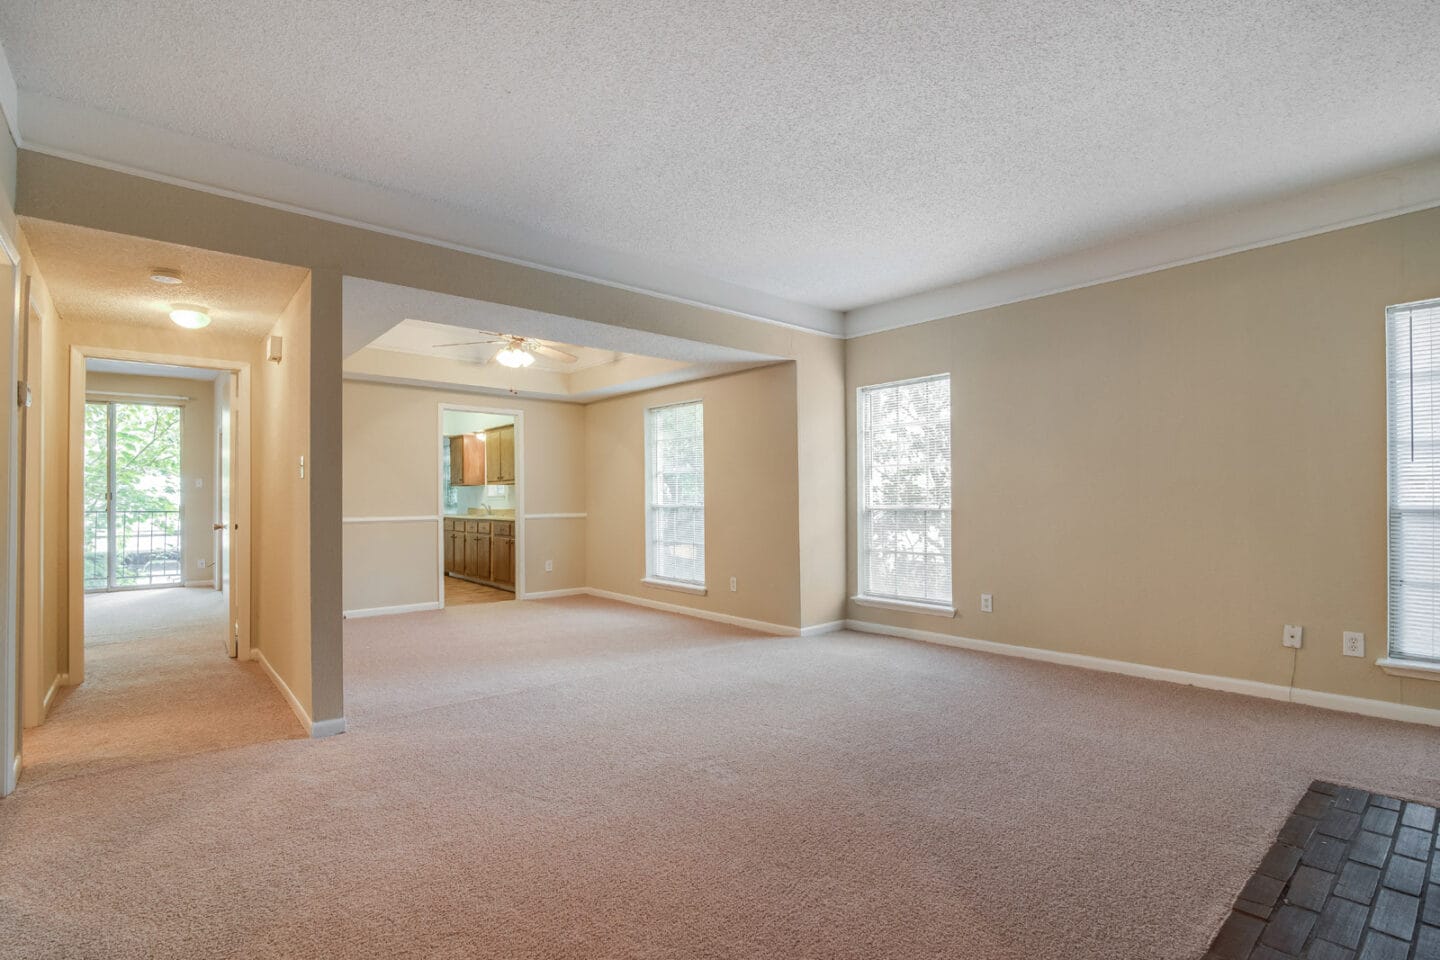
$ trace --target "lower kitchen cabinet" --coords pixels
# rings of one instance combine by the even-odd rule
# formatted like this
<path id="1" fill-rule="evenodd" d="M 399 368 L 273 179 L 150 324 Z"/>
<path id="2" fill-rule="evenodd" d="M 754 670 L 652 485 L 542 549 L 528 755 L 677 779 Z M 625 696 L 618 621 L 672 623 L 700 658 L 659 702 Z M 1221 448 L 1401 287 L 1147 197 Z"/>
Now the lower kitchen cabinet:
<path id="1" fill-rule="evenodd" d="M 445 518 L 443 524 L 444 570 L 446 574 L 513 589 L 515 582 L 515 545 L 513 521 L 498 521 Z"/>
<path id="2" fill-rule="evenodd" d="M 492 537 L 491 565 L 491 579 L 495 582 L 506 586 L 513 587 L 515 582 L 515 542 L 513 537 L 497 537 Z"/>

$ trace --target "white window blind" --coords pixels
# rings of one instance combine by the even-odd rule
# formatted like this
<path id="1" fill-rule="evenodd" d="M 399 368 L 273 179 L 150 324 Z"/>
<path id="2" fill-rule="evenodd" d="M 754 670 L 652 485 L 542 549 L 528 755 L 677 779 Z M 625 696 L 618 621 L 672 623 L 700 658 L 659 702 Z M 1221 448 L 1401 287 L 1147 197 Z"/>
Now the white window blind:
<path id="1" fill-rule="evenodd" d="M 647 577 L 703 586 L 705 580 L 703 404 L 696 401 L 648 409 L 646 414 L 647 573 Z"/>
<path id="2" fill-rule="evenodd" d="M 1440 661 L 1440 300 L 1392 307 L 1387 310 L 1387 360 L 1389 548 L 1389 655 L 1394 658 Z"/>
<path id="3" fill-rule="evenodd" d="M 859 392 L 860 470 L 860 591 L 863 596 L 949 605 L 952 598 L 951 553 L 951 428 L 950 377 L 942 376 L 863 388 Z"/>

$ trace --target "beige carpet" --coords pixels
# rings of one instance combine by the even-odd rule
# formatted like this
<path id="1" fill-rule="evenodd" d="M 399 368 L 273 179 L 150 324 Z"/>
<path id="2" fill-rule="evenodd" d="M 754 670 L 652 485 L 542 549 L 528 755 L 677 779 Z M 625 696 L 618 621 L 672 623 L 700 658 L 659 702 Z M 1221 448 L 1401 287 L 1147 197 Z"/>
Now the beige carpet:
<path id="1" fill-rule="evenodd" d="M 603 601 L 581 599 L 486 605 L 346 624 L 350 733 L 330 740 L 270 742 L 23 787 L 0 811 L 0 957 L 973 958 L 1151 960 L 1198 957 L 1308 781 L 1318 777 L 1433 802 L 1440 799 L 1440 735 L 1434 730 L 854 633 L 782 640 Z"/>
<path id="2" fill-rule="evenodd" d="M 225 652 L 226 601 L 213 589 L 177 588 L 89 595 L 86 599 L 86 683 L 63 690 L 46 723 L 25 732 L 22 781 L 26 785 L 249 744 L 305 736 L 297 718 L 258 665 L 230 660 Z"/>

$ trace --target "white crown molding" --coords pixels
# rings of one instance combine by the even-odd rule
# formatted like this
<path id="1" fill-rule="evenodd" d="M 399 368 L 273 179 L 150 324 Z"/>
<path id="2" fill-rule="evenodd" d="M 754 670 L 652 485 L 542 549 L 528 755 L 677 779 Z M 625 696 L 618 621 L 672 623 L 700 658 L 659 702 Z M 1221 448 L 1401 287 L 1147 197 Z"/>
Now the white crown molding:
<path id="1" fill-rule="evenodd" d="M 552 236 L 519 225 L 405 193 L 306 168 L 21 89 L 24 148 L 121 172 L 571 277 L 831 337 L 843 335 L 841 312 L 793 301 L 629 254 Z"/>
<path id="2" fill-rule="evenodd" d="M 1440 157 L 1381 172 L 1354 178 L 1111 243 L 849 311 L 843 328 L 848 339 L 1105 283 L 1440 206 Z"/>
<path id="3" fill-rule="evenodd" d="M 14 84 L 14 73 L 10 71 L 10 62 L 4 54 L 4 45 L 0 45 L 0 114 L 4 114 L 4 121 L 10 129 L 10 138 L 18 148 L 22 143 L 20 139 L 20 88 Z"/>
<path id="4" fill-rule="evenodd" d="M 19 95 L 18 88 L 2 44 L 0 44 L 0 110 L 10 131 L 11 136 L 17 147 L 22 146 L 22 141 L 19 122 Z"/>

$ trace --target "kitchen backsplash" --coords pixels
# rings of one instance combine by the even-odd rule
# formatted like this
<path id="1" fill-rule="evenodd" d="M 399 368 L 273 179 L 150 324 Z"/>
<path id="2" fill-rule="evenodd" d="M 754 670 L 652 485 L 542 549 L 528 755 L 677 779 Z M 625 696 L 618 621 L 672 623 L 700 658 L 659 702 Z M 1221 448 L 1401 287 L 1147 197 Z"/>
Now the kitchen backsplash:
<path id="1" fill-rule="evenodd" d="M 466 514 L 470 508 L 479 508 L 483 505 L 489 506 L 491 510 L 513 510 L 515 506 L 514 489 L 513 485 L 487 485 L 483 486 L 448 486 L 448 492 L 452 495 L 447 497 L 447 509 Z"/>

